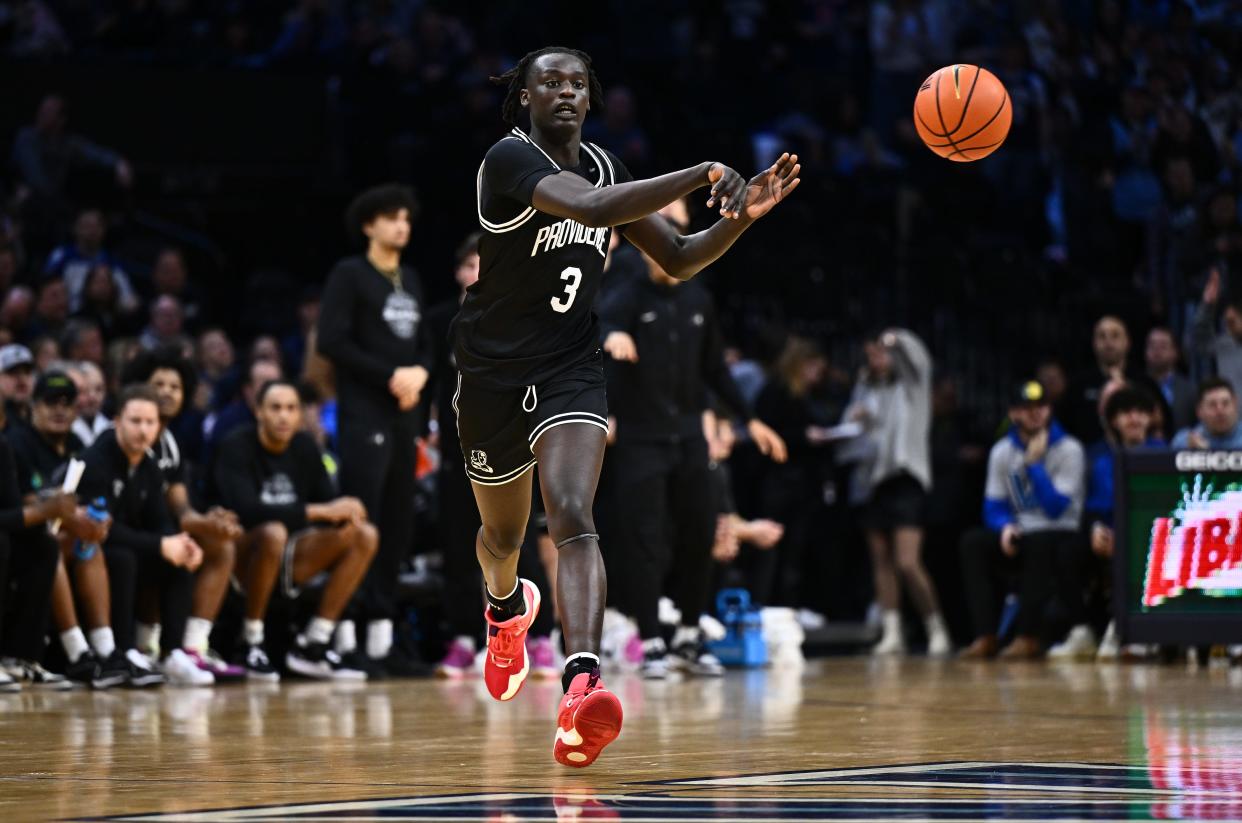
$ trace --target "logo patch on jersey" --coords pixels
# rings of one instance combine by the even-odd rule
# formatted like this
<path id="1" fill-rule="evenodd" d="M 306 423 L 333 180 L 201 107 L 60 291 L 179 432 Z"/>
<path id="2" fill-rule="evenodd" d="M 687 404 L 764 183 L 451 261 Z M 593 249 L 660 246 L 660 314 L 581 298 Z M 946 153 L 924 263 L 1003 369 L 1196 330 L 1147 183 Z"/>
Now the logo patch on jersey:
<path id="1" fill-rule="evenodd" d="M 702 326 L 705 321 L 705 316 L 701 313 L 695 313 L 692 318 L 692 322 L 694 326 Z"/>
<path id="2" fill-rule="evenodd" d="M 404 292 L 394 291 L 386 300 L 382 313 L 383 318 L 390 328 L 395 336 L 407 340 L 414 337 L 421 316 L 417 304 L 411 296 Z"/>
<path id="3" fill-rule="evenodd" d="M 488 465 L 488 456 L 486 452 L 481 450 L 471 450 L 470 459 L 471 466 L 474 470 L 489 473 L 494 473 L 493 468 Z"/>
<path id="4" fill-rule="evenodd" d="M 654 311 L 648 311 L 643 313 L 639 317 L 639 321 L 643 323 L 649 323 L 655 321 L 657 317 L 657 313 Z"/>
<path id="5" fill-rule="evenodd" d="M 118 478 L 113 480 L 113 498 L 120 498 L 123 493 L 125 486 L 125 482 Z"/>
<path id="6" fill-rule="evenodd" d="M 538 231 L 530 256 L 534 257 L 537 253 L 555 250 L 570 244 L 586 244 L 594 246 L 601 257 L 606 256 L 605 245 L 608 237 L 609 227 L 589 228 L 571 219 L 566 219 L 548 226 L 541 227 Z"/>
<path id="7" fill-rule="evenodd" d="M 265 505 L 290 505 L 298 502 L 298 496 L 294 485 L 289 477 L 282 472 L 265 479 L 260 491 L 261 502 Z"/>

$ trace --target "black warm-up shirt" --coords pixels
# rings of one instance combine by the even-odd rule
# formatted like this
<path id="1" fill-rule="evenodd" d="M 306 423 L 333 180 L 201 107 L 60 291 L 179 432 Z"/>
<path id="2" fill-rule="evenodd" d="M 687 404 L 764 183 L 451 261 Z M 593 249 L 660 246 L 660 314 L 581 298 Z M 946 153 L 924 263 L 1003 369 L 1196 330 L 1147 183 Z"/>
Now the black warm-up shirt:
<path id="1" fill-rule="evenodd" d="M 422 366 L 430 371 L 432 356 L 427 325 L 424 321 L 426 310 L 421 284 L 414 271 L 404 266 L 400 267 L 400 289 L 382 274 L 362 255 L 340 260 L 330 273 L 322 295 L 317 344 L 318 350 L 334 364 L 339 401 L 339 413 L 343 421 L 358 420 L 369 424 L 389 422 L 403 413 L 387 385 L 397 367 Z M 407 414 L 418 414 L 421 404 Z"/>
<path id="2" fill-rule="evenodd" d="M 23 495 L 36 494 L 47 489 L 57 489 L 61 487 L 68 462 L 83 451 L 84 447 L 79 438 L 70 433 L 67 438 L 63 454 L 32 427 L 27 426 L 13 431 L 8 437 L 16 460 L 19 489 Z"/>
<path id="3" fill-rule="evenodd" d="M 263 523 L 279 521 L 292 533 L 305 529 L 308 524 L 305 511 L 308 504 L 329 502 L 336 494 L 323 462 L 321 452 L 311 437 L 303 432 L 297 433 L 283 452 L 274 454 L 262 446 L 255 427 L 247 426 L 232 433 L 220 444 L 213 473 L 214 493 L 220 503 L 237 513 L 244 528 L 251 529 Z"/>
<path id="4" fill-rule="evenodd" d="M 619 285 L 600 306 L 603 335 L 620 330 L 633 336 L 639 357 L 635 364 L 606 359 L 610 413 L 617 417 L 617 439 L 636 441 L 675 441 L 685 437 L 702 435 L 701 414 L 707 406 L 706 389 L 710 389 L 731 411 L 745 421 L 755 416 L 725 364 L 722 338 L 712 298 L 706 290 L 693 282 L 672 286 L 658 285 L 646 277 Z"/>
<path id="5" fill-rule="evenodd" d="M 594 357 L 599 349 L 599 328 L 593 305 L 600 285 L 612 227 L 588 227 L 574 220 L 537 211 L 531 202 L 535 188 L 542 178 L 563 172 L 577 174 L 598 189 L 633 179 L 615 155 L 591 143 L 581 142 L 578 166 L 563 169 L 518 128 L 489 149 L 477 177 L 478 218 L 484 231 L 479 241 L 480 277 L 469 289 L 452 328 L 456 366 L 469 379 L 505 389 L 537 385 Z"/>
<path id="6" fill-rule="evenodd" d="M 76 494 L 84 506 L 99 497 L 105 500 L 112 522 L 104 548 L 115 545 L 158 555 L 162 538 L 175 533 L 165 502 L 164 477 L 153 454 L 148 451 L 136 466 L 132 466 L 117 442 L 116 431 L 108 430 L 79 456 L 87 464 Z"/>

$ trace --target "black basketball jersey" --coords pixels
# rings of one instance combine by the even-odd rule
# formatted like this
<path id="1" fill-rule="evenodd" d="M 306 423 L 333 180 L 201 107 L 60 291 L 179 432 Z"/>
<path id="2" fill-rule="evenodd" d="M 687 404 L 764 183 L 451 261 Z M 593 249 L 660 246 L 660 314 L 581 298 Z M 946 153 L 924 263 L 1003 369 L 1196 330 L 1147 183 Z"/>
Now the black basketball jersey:
<path id="1" fill-rule="evenodd" d="M 484 231 L 479 243 L 480 271 L 478 281 L 470 287 L 453 324 L 452 335 L 457 368 L 469 378 L 504 387 L 520 387 L 538 384 L 593 357 L 600 347 L 598 322 L 593 309 L 613 228 L 589 228 L 576 221 L 540 212 L 531 205 L 535 185 L 545 177 L 563 171 L 576 173 L 598 188 L 633 179 L 615 155 L 586 141 L 581 144 L 579 166 L 564 170 L 518 128 L 488 150 L 477 177 L 478 217 Z"/>

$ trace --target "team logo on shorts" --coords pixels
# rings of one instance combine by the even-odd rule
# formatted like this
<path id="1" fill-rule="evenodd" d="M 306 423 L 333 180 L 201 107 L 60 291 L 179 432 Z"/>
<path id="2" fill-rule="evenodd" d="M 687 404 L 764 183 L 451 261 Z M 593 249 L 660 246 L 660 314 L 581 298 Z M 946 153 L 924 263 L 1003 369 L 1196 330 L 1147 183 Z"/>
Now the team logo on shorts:
<path id="1" fill-rule="evenodd" d="M 471 450 L 470 461 L 473 470 L 489 473 L 495 472 L 488 464 L 488 457 L 486 452 L 481 450 Z"/>

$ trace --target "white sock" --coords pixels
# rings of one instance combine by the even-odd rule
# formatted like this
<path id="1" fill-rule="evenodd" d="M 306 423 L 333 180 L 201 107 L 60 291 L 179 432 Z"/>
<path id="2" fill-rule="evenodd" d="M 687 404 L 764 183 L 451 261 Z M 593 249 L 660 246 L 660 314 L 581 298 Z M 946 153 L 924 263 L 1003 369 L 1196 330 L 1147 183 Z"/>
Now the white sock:
<path id="1" fill-rule="evenodd" d="M 351 620 L 342 620 L 337 624 L 335 640 L 335 651 L 339 654 L 347 654 L 356 650 L 357 646 L 355 621 Z"/>
<path id="2" fill-rule="evenodd" d="M 101 659 L 107 659 L 115 650 L 115 640 L 111 626 L 90 629 L 89 634 L 90 644 Z"/>
<path id="3" fill-rule="evenodd" d="M 369 621 L 367 628 L 367 655 L 373 659 L 382 659 L 388 656 L 393 644 L 393 624 L 390 619 Z"/>
<path id="4" fill-rule="evenodd" d="M 160 645 L 161 625 L 157 623 L 149 624 L 140 621 L 136 622 L 135 643 L 137 649 L 148 655 L 157 657 Z"/>
<path id="5" fill-rule="evenodd" d="M 60 633 L 59 637 L 69 662 L 74 663 L 85 653 L 91 649 L 84 634 L 79 625 Z"/>
<path id="6" fill-rule="evenodd" d="M 187 621 L 184 633 L 182 647 L 187 650 L 202 654 L 207 651 L 209 644 L 209 638 L 213 625 L 212 621 L 196 617 L 189 617 Z"/>
<path id="7" fill-rule="evenodd" d="M 465 645 L 472 653 L 476 651 L 476 642 L 473 636 L 463 635 L 455 637 L 453 642 Z"/>
<path id="8" fill-rule="evenodd" d="M 945 634 L 947 631 L 945 623 L 941 614 L 937 612 L 930 615 L 925 619 L 925 624 L 926 632 L 929 637 L 941 634 Z"/>
<path id="9" fill-rule="evenodd" d="M 326 644 L 331 642 L 336 623 L 334 621 L 319 617 L 314 617 L 308 624 L 304 635 L 307 640 L 312 643 L 321 643 Z"/>
<path id="10" fill-rule="evenodd" d="M 674 649 L 685 644 L 697 644 L 700 639 L 699 629 L 696 627 L 678 626 L 675 632 L 672 643 Z"/>
<path id="11" fill-rule="evenodd" d="M 249 645 L 260 645 L 264 643 L 265 635 L 263 620 L 259 620 L 245 619 L 243 632 L 245 642 Z"/>

